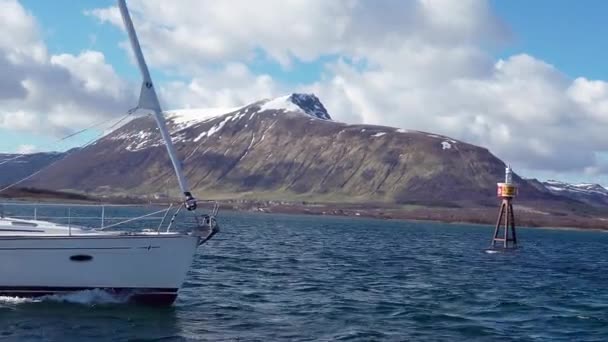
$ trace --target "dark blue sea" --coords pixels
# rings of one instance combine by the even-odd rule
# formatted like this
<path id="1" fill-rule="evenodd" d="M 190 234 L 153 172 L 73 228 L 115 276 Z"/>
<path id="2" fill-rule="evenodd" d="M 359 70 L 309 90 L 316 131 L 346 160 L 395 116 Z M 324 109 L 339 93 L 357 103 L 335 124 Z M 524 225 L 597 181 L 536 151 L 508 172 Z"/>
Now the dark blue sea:
<path id="1" fill-rule="evenodd" d="M 141 307 L 109 301 L 101 294 L 89 293 L 39 300 L 0 298 L 0 339 L 22 341 L 493 341 L 608 341 L 608 234 L 600 232 L 538 229 L 519 229 L 521 248 L 515 252 L 491 254 L 484 253 L 492 235 L 492 227 L 482 226 L 305 216 L 290 216 L 262 214 L 221 213 L 222 232 L 199 250 L 187 280 L 175 304 L 168 308 Z"/>

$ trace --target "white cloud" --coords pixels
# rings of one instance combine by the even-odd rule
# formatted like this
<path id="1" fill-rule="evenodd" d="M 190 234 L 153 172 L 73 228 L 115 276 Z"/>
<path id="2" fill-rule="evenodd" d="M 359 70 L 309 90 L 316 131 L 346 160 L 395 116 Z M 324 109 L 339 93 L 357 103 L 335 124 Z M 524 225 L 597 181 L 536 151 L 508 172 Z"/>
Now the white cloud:
<path id="1" fill-rule="evenodd" d="M 0 128 L 28 131 L 54 135 L 62 135 L 100 120 L 100 118 L 119 115 L 132 105 L 135 91 L 126 86 L 126 82 L 117 75 L 111 66 L 106 63 L 102 53 L 93 51 L 84 51 L 77 55 L 65 54 L 49 55 L 42 39 L 34 17 L 25 10 L 16 0 L 0 0 L 0 88 Z"/>
<path id="2" fill-rule="evenodd" d="M 38 150 L 37 146 L 29 144 L 24 144 L 19 146 L 18 146 L 15 152 L 19 154 L 31 154 L 37 152 Z"/>
<path id="3" fill-rule="evenodd" d="M 170 82 L 162 86 L 160 91 L 167 108 L 225 107 L 248 104 L 263 98 L 269 98 L 281 91 L 276 83 L 270 76 L 262 74 L 258 75 L 253 74 L 245 64 L 237 63 L 229 63 L 219 70 L 207 71 L 201 71 L 188 82 Z"/>
<path id="4" fill-rule="evenodd" d="M 11 112 L 5 112 L 0 115 L 0 128 L 19 130 L 30 130 L 38 125 L 38 117 L 30 112 L 22 111 L 17 111 Z"/>
<path id="5" fill-rule="evenodd" d="M 254 50 L 258 48 L 264 49 L 272 58 L 286 65 L 290 63 L 291 56 L 306 60 L 313 60 L 320 53 L 324 53 L 330 45 L 340 40 L 340 32 L 349 19 L 343 11 L 344 6 L 351 7 L 352 1 L 296 0 L 280 1 L 270 1 L 264 0 L 252 2 L 244 0 L 226 1 L 209 1 L 187 0 L 175 4 L 164 1 L 130 1 L 129 5 L 143 46 L 152 63 L 157 66 L 174 67 L 179 64 L 181 68 L 197 68 L 202 64 L 227 60 L 249 60 L 255 56 Z M 116 7 L 92 10 L 88 13 L 121 28 L 122 24 Z"/>
<path id="6" fill-rule="evenodd" d="M 99 93 L 107 94 L 115 98 L 120 98 L 125 90 L 124 81 L 116 74 L 111 66 L 105 63 L 104 55 L 100 52 L 94 51 L 85 51 L 76 56 L 69 54 L 65 54 L 55 55 L 50 58 L 50 64 L 67 69 L 72 76 L 72 83 L 77 86 L 84 86 L 85 91 L 92 94 Z"/>
<path id="7" fill-rule="evenodd" d="M 335 1 L 313 0 L 261 0 L 253 2 L 245 0 L 218 1 L 206 0 L 185 0 L 175 3 L 158 0 L 131 0 L 129 4 L 141 42 L 153 65 L 174 68 L 197 68 L 204 64 L 235 60 L 246 61 L 258 57 L 257 50 L 261 50 L 270 58 L 286 66 L 296 59 L 303 61 L 314 61 L 321 55 L 340 54 L 371 59 L 374 51 L 384 55 L 394 47 L 387 44 L 405 41 L 425 41 L 437 46 L 451 46 L 461 42 L 502 40 L 506 33 L 502 24 L 491 12 L 485 1 L 470 0 L 460 1 L 401 1 L 387 0 L 379 1 L 341 0 Z M 122 22 L 116 7 L 89 10 L 87 14 L 122 28 Z"/>
<path id="8" fill-rule="evenodd" d="M 38 62 L 43 62 L 47 56 L 46 46 L 41 41 L 37 24 L 34 17 L 29 13 L 15 0 L 0 0 L 0 40 L 0 50 L 5 58 L 14 63 L 18 63 L 28 60 L 34 60 Z"/>

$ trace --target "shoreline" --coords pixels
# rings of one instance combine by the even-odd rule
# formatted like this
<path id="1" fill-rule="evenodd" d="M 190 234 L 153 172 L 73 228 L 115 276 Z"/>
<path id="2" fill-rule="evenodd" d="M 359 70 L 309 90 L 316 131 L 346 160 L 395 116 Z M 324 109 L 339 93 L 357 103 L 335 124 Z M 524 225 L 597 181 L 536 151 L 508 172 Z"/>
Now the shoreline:
<path id="1" fill-rule="evenodd" d="M 282 205 L 270 206 L 235 205 L 231 206 L 220 202 L 224 208 L 235 211 L 265 214 L 276 214 L 322 216 L 376 219 L 415 222 L 430 222 L 446 224 L 460 224 L 486 226 L 494 229 L 498 208 L 463 208 L 459 209 L 447 208 L 433 208 L 429 207 L 410 210 L 391 209 L 385 210 L 379 209 L 363 210 L 359 208 L 343 208 L 332 210 L 323 210 L 329 207 L 317 204 L 313 206 L 292 205 L 286 206 Z M 608 222 L 602 221 L 603 217 L 595 217 L 591 218 L 573 215 L 567 216 L 544 214 L 539 214 L 515 210 L 516 220 L 516 227 L 520 228 L 562 230 L 572 230 L 608 232 Z M 458 210 L 458 216 L 454 212 Z"/>
<path id="2" fill-rule="evenodd" d="M 216 202 L 220 204 L 220 209 L 254 213 L 269 214 L 303 215 L 377 219 L 416 222 L 431 222 L 447 224 L 462 224 L 494 227 L 496 223 L 498 208 L 494 207 L 467 206 L 457 207 L 438 207 L 417 205 L 403 206 L 384 203 L 326 203 L 244 200 L 209 200 L 198 202 L 201 208 L 212 207 Z M 546 206 L 541 203 L 530 207 L 530 203 L 523 203 L 515 207 L 515 214 L 516 226 L 522 228 L 534 228 L 558 230 L 574 230 L 608 232 L 608 210 L 597 210 L 593 214 L 585 213 L 578 215 L 568 208 Z M 64 197 L 62 192 L 28 191 L 23 191 L 17 196 L 3 196 L 0 200 L 48 203 L 57 201 L 69 206 L 71 204 L 85 204 L 98 205 L 107 202 L 138 205 L 165 205 L 171 201 L 148 201 L 138 198 L 103 198 L 81 195 L 75 196 L 69 193 Z"/>

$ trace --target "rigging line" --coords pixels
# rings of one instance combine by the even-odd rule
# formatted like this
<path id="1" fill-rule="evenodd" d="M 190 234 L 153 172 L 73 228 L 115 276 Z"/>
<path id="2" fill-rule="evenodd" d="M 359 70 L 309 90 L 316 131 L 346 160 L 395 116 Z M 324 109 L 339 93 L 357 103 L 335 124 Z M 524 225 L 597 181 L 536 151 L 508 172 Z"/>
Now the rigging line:
<path id="1" fill-rule="evenodd" d="M 56 143 L 63 141 L 80 134 L 85 132 L 89 130 L 97 127 L 103 124 L 108 123 L 109 120 L 102 120 L 104 121 L 100 121 L 90 126 L 75 132 L 63 137 L 64 138 L 59 139 Z"/>
<path id="2" fill-rule="evenodd" d="M 0 188 L 0 193 L 1 193 L 25 181 L 30 179 L 39 174 L 43 171 L 51 167 L 61 161 L 65 159 L 69 156 L 78 151 L 81 151 L 82 149 L 87 147 L 97 140 L 97 138 L 94 138 L 94 139 L 90 141 L 86 144 L 82 146 L 78 149 L 72 149 L 72 151 L 67 153 L 62 157 L 31 174 L 1 189 Z"/>
<path id="3" fill-rule="evenodd" d="M 95 142 L 102 136 L 103 136 L 104 132 L 101 133 L 77 149 L 73 149 L 67 152 L 64 156 L 49 164 L 29 175 L 19 180 L 0 189 L 0 193 L 1 193 L 15 186 L 24 182 L 25 181 L 30 179 L 39 174 L 43 171 L 51 167 L 59 162 L 64 160 L 69 156 L 77 152 L 81 151 L 85 148 L 91 145 Z M 125 118 L 131 115 L 131 113 L 128 113 L 116 123 L 109 128 L 115 127 L 118 123 L 122 122 Z"/>
<path id="4" fill-rule="evenodd" d="M 68 135 L 57 141 L 58 142 L 60 142 L 87 131 L 107 123 L 115 119 L 110 119 L 112 120 L 104 120 L 96 123 L 88 127 L 71 134 Z M 129 117 L 134 112 L 129 112 L 109 127 L 108 128 L 108 129 L 112 129 Z"/>
<path id="5" fill-rule="evenodd" d="M 108 128 L 110 129 L 114 128 L 119 124 L 125 120 L 134 113 L 130 111 L 128 113 L 115 123 L 111 126 Z"/>
<path id="6" fill-rule="evenodd" d="M 109 122 L 111 120 L 105 120 L 96 123 L 88 127 L 68 135 L 53 142 L 52 144 L 54 145 L 58 143 L 80 134 Z M 28 154 L 23 153 L 15 156 L 11 158 L 4 160 L 0 162 L 0 166 L 26 156 Z M 124 116 L 114 124 L 108 128 L 111 129 L 126 119 L 126 118 L 133 113 L 129 113 Z"/>
<path id="7" fill-rule="evenodd" d="M 119 225 L 127 223 L 144 218 L 161 213 L 167 210 L 163 208 L 163 209 L 150 213 L 136 217 L 125 220 L 111 225 L 105 226 L 102 228 L 96 229 L 99 230 L 104 230 L 108 228 L 114 227 Z"/>
<path id="8" fill-rule="evenodd" d="M 170 230 L 175 220 L 175 219 L 181 210 L 184 206 L 180 205 L 176 211 L 174 213 L 169 223 L 168 224 L 166 231 L 168 233 Z"/>
<path id="9" fill-rule="evenodd" d="M 26 154 L 18 154 L 17 156 L 4 160 L 1 163 L 0 161 L 0 165 L 2 165 L 8 163 L 24 156 Z"/>

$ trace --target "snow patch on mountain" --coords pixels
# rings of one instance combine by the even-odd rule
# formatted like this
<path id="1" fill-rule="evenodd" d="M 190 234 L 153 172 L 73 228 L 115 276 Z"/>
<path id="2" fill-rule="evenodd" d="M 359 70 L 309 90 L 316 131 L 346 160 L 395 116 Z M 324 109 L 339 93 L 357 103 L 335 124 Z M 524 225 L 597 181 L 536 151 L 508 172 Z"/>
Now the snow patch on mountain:
<path id="1" fill-rule="evenodd" d="M 443 140 L 448 143 L 451 144 L 455 144 L 459 141 L 457 141 L 451 138 L 445 136 L 433 134 L 421 132 L 422 133 L 431 138 Z M 443 146 L 443 143 L 442 144 Z"/>
<path id="2" fill-rule="evenodd" d="M 160 134 L 155 130 L 141 130 L 139 131 L 127 131 L 120 134 L 113 135 L 109 135 L 108 138 L 110 140 L 116 141 L 120 141 L 129 142 L 125 149 L 132 152 L 142 150 L 149 147 L 161 145 Z"/>
<path id="3" fill-rule="evenodd" d="M 196 108 L 169 110 L 163 113 L 174 144 L 188 140 L 198 142 L 205 138 L 211 137 L 223 129 L 228 122 L 236 122 L 242 120 L 252 120 L 259 114 L 266 111 L 271 111 L 274 116 L 283 113 L 296 113 L 308 116 L 313 120 L 331 121 L 331 118 L 323 105 L 314 94 L 299 94 L 295 93 L 269 100 L 265 100 L 245 106 L 237 107 L 205 108 Z M 140 130 L 128 131 L 108 135 L 109 139 L 126 143 L 126 150 L 134 152 L 148 148 L 160 146 L 164 144 L 157 127 Z M 206 122 L 213 125 L 203 132 L 198 131 L 193 139 L 191 135 L 184 133 L 187 129 Z M 249 127 L 245 122 L 244 127 Z M 213 122 L 215 118 L 218 122 Z"/>
<path id="4" fill-rule="evenodd" d="M 230 121 L 234 120 L 234 116 L 227 116 L 222 121 L 217 124 L 213 126 L 207 131 L 202 132 L 202 133 L 192 141 L 197 142 L 206 137 L 209 137 L 213 135 L 222 129 L 228 121 Z"/>
<path id="5" fill-rule="evenodd" d="M 205 122 L 226 114 L 235 113 L 235 115 L 230 116 L 231 121 L 238 121 L 248 113 L 250 114 L 250 120 L 258 113 L 266 111 L 277 111 L 303 113 L 317 119 L 327 120 L 331 120 L 331 118 L 320 100 L 313 94 L 302 94 L 295 93 L 263 101 L 258 111 L 247 111 L 241 110 L 250 106 L 213 108 L 189 109 L 182 109 L 165 111 L 165 117 L 170 126 L 172 132 L 179 131 L 199 123 Z"/>
<path id="6" fill-rule="evenodd" d="M 132 139 L 131 137 L 132 142 L 126 147 L 127 150 L 132 151 L 137 151 L 146 148 L 152 138 L 153 132 L 140 131 L 134 135 Z"/>
<path id="7" fill-rule="evenodd" d="M 292 95 L 288 95 L 269 100 L 260 107 L 260 111 L 272 110 L 276 110 L 291 111 L 297 112 L 301 111 L 300 107 L 299 107 L 294 103 L 290 100 L 291 96 Z"/>
<path id="8" fill-rule="evenodd" d="M 326 109 L 317 97 L 313 94 L 301 94 L 296 93 L 279 97 L 270 100 L 266 100 L 260 107 L 260 112 L 271 110 L 300 113 L 305 114 L 317 119 L 326 120 L 332 120 Z"/>
<path id="9" fill-rule="evenodd" d="M 237 111 L 243 107 L 224 107 L 220 108 L 214 108 L 192 109 L 184 109 L 165 111 L 165 117 L 167 121 L 173 125 L 172 130 L 176 131 L 184 129 L 191 126 L 214 118 L 219 116 Z"/>
<path id="10" fill-rule="evenodd" d="M 598 184 L 586 183 L 575 184 L 571 184 L 559 181 L 553 180 L 549 180 L 543 183 L 547 189 L 553 192 L 559 193 L 568 192 L 582 194 L 595 195 L 599 195 L 608 197 L 608 190 L 602 186 Z"/>

